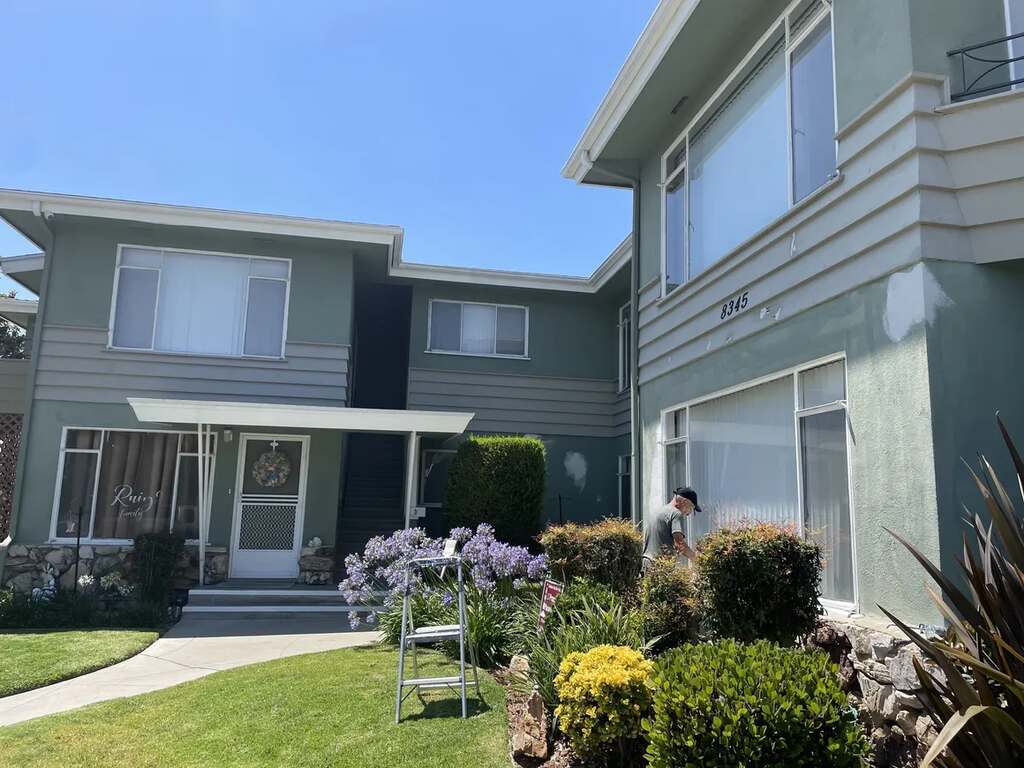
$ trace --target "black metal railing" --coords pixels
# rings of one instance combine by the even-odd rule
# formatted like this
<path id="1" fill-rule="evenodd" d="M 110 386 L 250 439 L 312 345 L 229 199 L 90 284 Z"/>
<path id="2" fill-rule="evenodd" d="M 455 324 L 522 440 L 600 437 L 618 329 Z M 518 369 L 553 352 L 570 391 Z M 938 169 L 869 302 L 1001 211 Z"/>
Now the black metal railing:
<path id="1" fill-rule="evenodd" d="M 948 58 L 959 57 L 961 80 L 961 90 L 950 95 L 953 102 L 1008 88 L 1024 82 L 1024 54 L 1014 56 L 1014 47 L 1024 52 L 1024 33 L 1015 34 L 947 52 Z M 1016 47 L 1012 41 L 1021 40 Z"/>

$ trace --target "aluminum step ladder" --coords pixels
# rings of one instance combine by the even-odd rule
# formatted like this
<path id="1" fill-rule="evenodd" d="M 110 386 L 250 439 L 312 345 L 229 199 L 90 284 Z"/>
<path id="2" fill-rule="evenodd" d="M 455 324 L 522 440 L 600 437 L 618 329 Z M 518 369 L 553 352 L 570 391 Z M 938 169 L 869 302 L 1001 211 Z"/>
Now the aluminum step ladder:
<path id="1" fill-rule="evenodd" d="M 405 572 L 395 712 L 395 723 L 400 723 L 402 702 L 414 692 L 433 689 L 448 688 L 460 691 L 462 719 L 467 717 L 466 642 L 465 631 L 467 626 L 462 558 L 458 555 L 412 559 L 407 565 Z M 458 624 L 416 627 L 411 614 L 410 587 L 411 579 L 415 572 L 436 571 L 442 576 L 447 568 L 454 569 L 457 579 Z M 419 677 L 417 667 L 417 647 L 422 644 L 432 644 L 451 640 L 459 640 L 459 676 Z M 476 653 L 470 642 L 468 649 L 477 696 L 480 696 Z M 411 650 L 412 664 L 412 678 L 405 678 L 405 659 L 407 650 Z"/>

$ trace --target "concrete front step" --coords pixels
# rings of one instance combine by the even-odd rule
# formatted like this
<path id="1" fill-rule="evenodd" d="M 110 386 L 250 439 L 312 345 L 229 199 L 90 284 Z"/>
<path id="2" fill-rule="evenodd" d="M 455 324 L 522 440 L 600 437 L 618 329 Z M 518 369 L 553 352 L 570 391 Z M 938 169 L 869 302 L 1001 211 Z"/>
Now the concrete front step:
<path id="1" fill-rule="evenodd" d="M 366 611 L 366 606 L 350 606 L 334 585 L 324 586 L 303 585 L 271 580 L 246 582 L 233 579 L 223 584 L 195 588 L 190 590 L 188 603 L 183 609 L 184 613 L 194 614 L 198 618 L 285 618 L 318 614 L 344 614 L 353 610 Z"/>

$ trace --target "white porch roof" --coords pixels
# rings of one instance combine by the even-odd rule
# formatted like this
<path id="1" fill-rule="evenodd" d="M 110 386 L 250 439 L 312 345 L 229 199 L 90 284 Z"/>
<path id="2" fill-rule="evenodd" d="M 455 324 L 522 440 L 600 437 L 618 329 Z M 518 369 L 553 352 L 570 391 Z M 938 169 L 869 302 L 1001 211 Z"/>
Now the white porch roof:
<path id="1" fill-rule="evenodd" d="M 129 397 L 128 401 L 139 421 L 198 424 L 221 426 L 326 429 L 366 432 L 437 434 L 462 434 L 475 414 L 462 412 L 375 409 L 225 401 L 208 401 L 165 398 L 141 398 Z"/>

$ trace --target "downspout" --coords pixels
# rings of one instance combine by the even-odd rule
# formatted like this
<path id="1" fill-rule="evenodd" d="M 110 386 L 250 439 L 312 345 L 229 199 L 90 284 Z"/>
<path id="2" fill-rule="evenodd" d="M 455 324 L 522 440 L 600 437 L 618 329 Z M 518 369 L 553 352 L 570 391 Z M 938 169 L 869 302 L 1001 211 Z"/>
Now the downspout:
<path id="1" fill-rule="evenodd" d="M 24 469 L 28 451 L 31 416 L 34 409 L 34 394 L 47 301 L 48 285 L 55 245 L 55 234 L 47 222 L 51 215 L 43 210 L 41 203 L 37 202 L 33 206 L 33 212 L 47 233 L 49 242 L 43 248 L 44 262 L 36 315 L 31 342 L 31 356 L 25 392 L 26 401 L 22 421 L 22 429 L 15 478 L 15 482 L 7 537 L 0 542 L 0 583 L 2 583 L 4 569 L 8 548 L 13 541 L 17 526 L 24 479 Z"/>
<path id="2" fill-rule="evenodd" d="M 630 372 L 630 453 L 631 457 L 630 478 L 631 506 L 633 522 L 642 524 L 644 519 L 642 500 L 642 455 L 641 442 L 638 434 L 640 426 L 640 395 L 638 371 L 638 339 L 639 329 L 638 314 L 639 258 L 641 242 L 641 186 L 639 174 L 635 177 L 627 176 L 604 167 L 591 159 L 588 149 L 584 154 L 584 161 L 589 169 L 596 168 L 608 176 L 628 184 L 632 191 L 632 219 L 630 271 Z"/>

